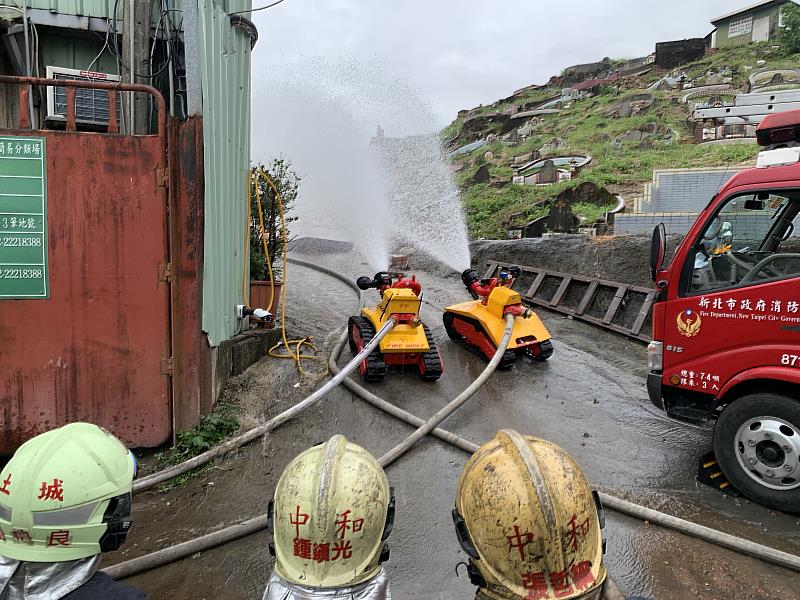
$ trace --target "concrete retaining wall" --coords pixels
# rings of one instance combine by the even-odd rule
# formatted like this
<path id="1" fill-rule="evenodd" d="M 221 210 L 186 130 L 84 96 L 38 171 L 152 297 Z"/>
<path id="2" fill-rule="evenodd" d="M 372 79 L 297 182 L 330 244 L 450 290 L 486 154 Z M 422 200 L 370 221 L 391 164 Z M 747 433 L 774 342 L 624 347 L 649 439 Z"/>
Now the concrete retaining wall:
<path id="1" fill-rule="evenodd" d="M 712 169 L 681 169 L 657 170 L 653 172 L 653 182 L 647 186 L 644 199 L 637 208 L 637 212 L 677 212 L 698 213 L 704 208 L 721 187 L 737 173 L 743 169 L 719 168 Z"/>

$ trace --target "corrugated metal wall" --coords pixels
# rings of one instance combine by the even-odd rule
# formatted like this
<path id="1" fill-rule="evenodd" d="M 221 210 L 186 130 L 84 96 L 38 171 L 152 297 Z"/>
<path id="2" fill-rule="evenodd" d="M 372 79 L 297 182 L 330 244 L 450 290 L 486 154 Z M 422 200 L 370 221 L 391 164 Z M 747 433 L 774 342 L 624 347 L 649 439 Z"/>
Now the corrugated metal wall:
<path id="1" fill-rule="evenodd" d="M 246 184 L 250 158 L 250 37 L 241 30 L 231 27 L 227 13 L 250 9 L 251 0 L 197 0 L 199 67 L 199 77 L 202 88 L 205 182 L 205 241 L 203 281 L 203 327 L 213 347 L 234 336 L 239 326 L 235 313 L 235 306 L 242 303 L 242 288 L 246 215 Z M 86 68 L 102 45 L 49 36 L 47 42 L 42 44 L 43 64 L 75 68 Z M 114 0 L 29 0 L 28 7 L 58 12 L 62 14 L 108 18 L 114 10 Z M 93 70 L 116 73 L 116 64 L 106 51 Z M 153 27 L 160 16 L 161 0 L 151 0 Z M 185 2 L 181 0 L 167 0 L 168 8 L 180 9 Z M 117 14 L 121 19 L 124 0 L 118 0 Z"/>
<path id="2" fill-rule="evenodd" d="M 81 16 L 108 19 L 114 11 L 115 0 L 28 0 L 27 6 L 32 9 L 40 9 L 60 14 Z M 162 0 L 151 0 L 150 4 L 151 10 L 151 23 L 154 28 L 158 22 L 162 9 Z M 122 19 L 126 4 L 129 0 L 117 0 L 116 5 L 118 19 Z M 183 0 L 167 0 L 166 4 L 169 9 L 181 11 Z M 180 22 L 180 13 L 173 13 L 172 18 L 176 24 Z M 21 5 L 20 0 L 15 0 L 17 4 Z"/>
<path id="3" fill-rule="evenodd" d="M 198 0 L 201 78 L 202 82 L 205 183 L 205 251 L 203 279 L 203 329 L 208 335 L 211 345 L 215 346 L 238 333 L 235 306 L 242 303 L 242 288 L 246 215 L 246 186 L 250 157 L 250 75 L 251 57 L 250 38 L 243 31 L 233 28 L 226 13 L 251 8 L 250 0 L 241 0 L 224 4 L 213 0 Z"/>
<path id="4" fill-rule="evenodd" d="M 40 62 L 43 67 L 52 66 L 85 70 L 92 64 L 92 70 L 96 72 L 118 74 L 116 60 L 107 50 L 93 63 L 104 43 L 100 40 L 63 36 L 52 34 L 40 39 Z M 45 77 L 45 71 L 41 70 L 41 76 Z"/>
<path id="5" fill-rule="evenodd" d="M 28 8 L 45 10 L 60 14 L 108 18 L 113 10 L 114 4 L 114 0 L 28 0 L 27 4 Z M 124 0 L 119 0 L 118 5 L 118 14 L 121 18 Z"/>

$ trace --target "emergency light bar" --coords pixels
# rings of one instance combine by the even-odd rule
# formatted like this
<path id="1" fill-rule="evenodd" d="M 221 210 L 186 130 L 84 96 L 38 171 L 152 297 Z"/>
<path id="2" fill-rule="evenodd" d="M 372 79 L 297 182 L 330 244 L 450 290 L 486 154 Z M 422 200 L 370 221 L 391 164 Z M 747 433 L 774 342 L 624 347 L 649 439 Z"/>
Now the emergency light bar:
<path id="1" fill-rule="evenodd" d="M 756 130 L 756 138 L 759 145 L 767 147 L 768 146 L 783 145 L 783 146 L 800 144 L 800 110 L 791 110 L 778 113 L 767 115 L 758 126 Z"/>

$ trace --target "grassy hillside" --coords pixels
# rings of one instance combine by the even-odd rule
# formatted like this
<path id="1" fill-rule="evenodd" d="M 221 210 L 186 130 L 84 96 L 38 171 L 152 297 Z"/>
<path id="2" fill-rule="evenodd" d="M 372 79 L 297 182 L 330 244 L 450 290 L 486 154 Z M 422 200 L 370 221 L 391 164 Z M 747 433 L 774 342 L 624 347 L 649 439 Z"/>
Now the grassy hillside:
<path id="1" fill-rule="evenodd" d="M 754 144 L 698 145 L 693 142 L 686 120 L 690 110 L 680 100 L 686 91 L 654 92 L 654 104 L 640 115 L 613 119 L 609 114 L 626 96 L 640 92 L 668 73 L 657 68 L 641 77 L 623 80 L 619 90 L 607 87 L 597 96 L 573 102 L 557 114 L 543 116 L 530 137 L 517 145 L 512 145 L 499 139 L 470 153 L 453 157 L 453 161 L 460 169 L 456 174 L 467 216 L 470 233 L 473 237 L 506 238 L 506 224 L 510 217 L 518 223 L 546 214 L 548 210 L 547 201 L 564 189 L 588 181 L 625 192 L 641 189 L 641 184 L 651 179 L 653 169 L 751 164 L 758 150 Z M 800 55 L 781 57 L 768 44 L 752 44 L 742 48 L 726 49 L 680 68 L 696 86 L 704 84 L 707 72 L 726 69 L 738 91 L 747 91 L 747 78 L 759 59 L 765 59 L 769 68 L 800 65 Z M 567 147 L 542 153 L 542 157 L 574 153 L 592 156 L 592 162 L 570 181 L 545 186 L 510 185 L 513 158 L 536 150 L 555 138 L 562 138 Z M 481 138 L 485 135 L 472 135 L 460 117 L 446 128 L 442 135 L 454 147 Z M 488 150 L 493 154 L 489 165 L 494 184 L 472 184 L 471 180 Z M 638 140 L 628 141 L 618 139 L 629 131 L 650 127 L 658 130 L 643 146 Z M 523 100 L 543 101 L 560 93 L 559 87 L 530 89 Z M 521 104 L 519 97 L 473 111 L 468 116 L 501 112 L 512 103 Z M 597 207 L 572 207 L 588 221 L 596 218 Z M 497 134 L 502 129 L 500 124 L 488 126 Z"/>

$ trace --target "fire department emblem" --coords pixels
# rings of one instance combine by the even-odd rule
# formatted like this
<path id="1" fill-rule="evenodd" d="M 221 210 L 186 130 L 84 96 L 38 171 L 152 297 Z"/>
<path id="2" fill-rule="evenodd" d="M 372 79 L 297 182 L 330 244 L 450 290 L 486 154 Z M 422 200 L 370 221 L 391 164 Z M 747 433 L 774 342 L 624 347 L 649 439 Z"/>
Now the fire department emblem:
<path id="1" fill-rule="evenodd" d="M 677 326 L 680 333 L 685 336 L 690 337 L 696 336 L 700 330 L 702 322 L 700 315 L 690 309 L 688 309 L 678 314 L 677 319 Z"/>

